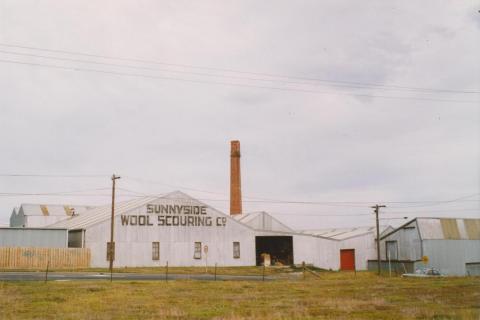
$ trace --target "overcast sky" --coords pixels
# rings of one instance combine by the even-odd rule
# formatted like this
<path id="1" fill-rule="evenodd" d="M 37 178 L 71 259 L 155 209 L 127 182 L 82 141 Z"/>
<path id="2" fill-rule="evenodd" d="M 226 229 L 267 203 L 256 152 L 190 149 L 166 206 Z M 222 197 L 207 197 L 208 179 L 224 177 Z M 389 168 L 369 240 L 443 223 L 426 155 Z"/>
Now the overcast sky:
<path id="1" fill-rule="evenodd" d="M 122 176 L 117 187 L 141 193 L 156 194 L 179 189 L 228 213 L 229 183 L 229 140 L 241 140 L 243 194 L 252 198 L 322 203 L 296 204 L 244 201 L 244 211 L 266 210 L 294 228 L 313 228 L 373 225 L 371 204 L 387 203 L 383 217 L 421 216 L 480 217 L 480 93 L 480 5 L 478 1 L 219 1 L 0 1 L 0 174 L 81 175 L 103 175 L 93 178 L 0 177 L 0 222 L 7 223 L 12 208 L 23 203 L 108 204 L 112 172 Z M 50 193 L 88 190 L 74 195 L 21 196 L 16 193 Z M 31 48 L 57 50 L 126 59 L 122 60 L 38 50 Z M 130 191 L 119 190 L 119 201 L 129 199 Z M 385 223 L 400 224 L 402 220 L 381 220 Z M 440 202 L 461 198 L 454 202 Z"/>

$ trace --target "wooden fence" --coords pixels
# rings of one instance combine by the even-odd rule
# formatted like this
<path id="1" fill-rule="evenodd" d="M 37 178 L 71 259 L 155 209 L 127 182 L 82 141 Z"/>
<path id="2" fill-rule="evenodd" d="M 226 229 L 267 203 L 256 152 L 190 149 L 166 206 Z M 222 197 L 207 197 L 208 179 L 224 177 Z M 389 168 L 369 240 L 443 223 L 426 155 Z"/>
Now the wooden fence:
<path id="1" fill-rule="evenodd" d="M 46 248 L 24 247 L 0 247 L 0 269 L 46 269 L 48 263 L 49 269 L 63 269 L 88 268 L 90 265 L 90 257 L 91 259 L 90 249 L 80 248 Z"/>

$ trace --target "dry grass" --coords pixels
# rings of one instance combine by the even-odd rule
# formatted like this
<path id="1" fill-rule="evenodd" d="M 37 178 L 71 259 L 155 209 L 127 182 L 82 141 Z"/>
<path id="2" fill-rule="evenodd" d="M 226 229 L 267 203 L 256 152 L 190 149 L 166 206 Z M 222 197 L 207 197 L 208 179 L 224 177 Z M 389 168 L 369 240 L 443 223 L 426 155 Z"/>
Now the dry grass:
<path id="1" fill-rule="evenodd" d="M 480 319 L 480 278 L 458 278 L 412 279 L 378 277 L 368 272 L 358 273 L 356 278 L 352 273 L 324 272 L 319 279 L 310 275 L 304 280 L 300 277 L 293 280 L 280 280 L 263 282 L 231 281 L 208 282 L 204 281 L 114 282 L 99 281 L 57 282 L 0 282 L 0 319 L 426 319 Z"/>

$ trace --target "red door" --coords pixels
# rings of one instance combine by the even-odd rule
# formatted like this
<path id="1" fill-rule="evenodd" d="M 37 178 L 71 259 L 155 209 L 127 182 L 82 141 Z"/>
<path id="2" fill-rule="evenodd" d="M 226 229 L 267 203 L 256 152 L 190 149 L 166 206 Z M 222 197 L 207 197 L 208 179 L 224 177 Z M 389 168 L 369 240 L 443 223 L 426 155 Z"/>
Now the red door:
<path id="1" fill-rule="evenodd" d="M 340 251 L 340 269 L 343 270 L 355 270 L 355 250 L 353 249 L 343 249 L 341 250 Z"/>

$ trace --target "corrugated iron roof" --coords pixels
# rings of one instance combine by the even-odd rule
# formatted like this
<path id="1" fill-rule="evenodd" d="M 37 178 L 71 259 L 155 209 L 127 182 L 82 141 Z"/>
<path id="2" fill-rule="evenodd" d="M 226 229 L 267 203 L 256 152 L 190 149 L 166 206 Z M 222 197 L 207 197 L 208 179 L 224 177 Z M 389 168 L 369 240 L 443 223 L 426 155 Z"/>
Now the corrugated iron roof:
<path id="1" fill-rule="evenodd" d="M 80 215 L 53 224 L 48 227 L 51 227 L 72 229 L 83 229 L 110 219 L 111 217 L 111 204 L 110 204 L 94 208 L 85 212 Z M 174 200 L 178 199 L 204 204 L 192 197 L 180 191 L 175 191 L 170 193 L 162 195 L 137 198 L 127 201 L 116 203 L 115 208 L 115 216 L 117 216 L 130 212 L 130 211 L 144 206 L 149 203 L 158 199 L 169 199 Z M 231 218 L 231 217 L 205 204 L 212 210 L 217 213 Z"/>
<path id="2" fill-rule="evenodd" d="M 81 215 L 72 217 L 66 220 L 61 221 L 53 224 L 48 227 L 55 227 L 71 229 L 82 229 L 95 224 L 105 221 L 111 217 L 111 204 L 107 204 L 109 205 L 100 206 L 84 212 Z M 132 200 L 116 203 L 115 208 L 115 216 L 120 215 L 126 212 L 131 210 L 142 206 L 158 198 L 160 198 L 163 196 L 148 197 L 136 198 Z"/>
<path id="3" fill-rule="evenodd" d="M 480 240 L 480 219 L 444 218 L 416 218 L 420 234 L 422 239 L 436 239 L 459 240 L 463 239 L 476 240 Z"/>
<path id="4" fill-rule="evenodd" d="M 233 216 L 236 220 L 253 228 L 259 230 L 271 231 L 294 232 L 294 230 L 290 228 L 277 219 L 267 212 L 261 211 L 259 212 L 254 212 L 238 215 Z"/>
<path id="5" fill-rule="evenodd" d="M 465 229 L 465 233 L 467 234 L 468 239 L 480 239 L 480 219 L 463 219 Z"/>
<path id="6" fill-rule="evenodd" d="M 423 240 L 480 240 L 480 219 L 464 218 L 447 218 L 425 217 L 420 217 L 411 220 L 398 228 L 390 232 L 383 237 L 384 238 L 391 234 L 400 230 L 416 221 L 420 235 Z"/>
<path id="7" fill-rule="evenodd" d="M 311 234 L 324 237 L 331 238 L 337 240 L 343 240 L 367 234 L 376 232 L 376 227 L 372 226 L 362 226 L 364 227 L 344 228 L 332 228 L 324 229 L 304 230 L 300 231 L 305 234 Z M 380 226 L 380 233 L 383 234 L 387 231 L 394 229 L 389 226 Z"/>
<path id="8" fill-rule="evenodd" d="M 75 214 L 79 214 L 95 207 L 92 206 L 78 205 L 65 205 L 33 204 L 21 204 L 20 208 L 16 208 L 16 212 L 17 216 L 20 212 L 25 216 L 70 216 L 74 212 Z"/>

